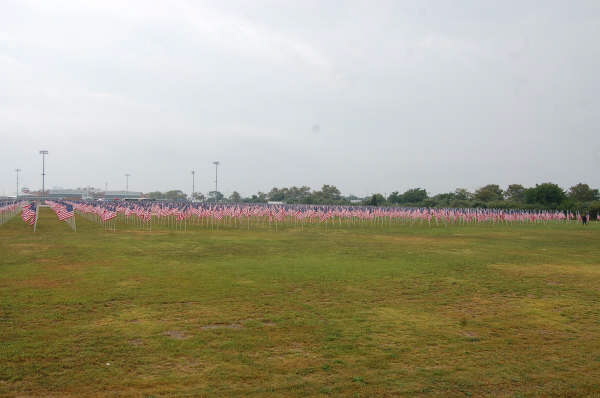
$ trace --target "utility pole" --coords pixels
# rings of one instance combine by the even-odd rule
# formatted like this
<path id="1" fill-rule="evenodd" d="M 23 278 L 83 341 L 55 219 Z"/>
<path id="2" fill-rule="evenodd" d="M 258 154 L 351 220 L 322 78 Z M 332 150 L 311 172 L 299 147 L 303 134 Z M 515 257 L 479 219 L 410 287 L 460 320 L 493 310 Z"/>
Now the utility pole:
<path id="1" fill-rule="evenodd" d="M 127 173 L 126 175 L 125 173 L 126 179 L 126 192 L 128 195 L 128 180 L 130 176 L 131 175 Z"/>
<path id="2" fill-rule="evenodd" d="M 22 170 L 19 168 L 15 169 L 15 170 L 17 176 L 16 177 L 16 189 L 17 187 L 16 196 L 16 200 L 18 200 L 19 188 L 19 174 L 21 171 Z"/>
<path id="3" fill-rule="evenodd" d="M 193 170 L 191 171 L 192 177 L 192 200 L 194 199 L 195 187 L 195 170 Z"/>
<path id="4" fill-rule="evenodd" d="M 220 163 L 219 161 L 214 161 L 213 163 L 215 166 L 215 200 L 217 200 L 218 190 L 218 167 Z"/>
<path id="5" fill-rule="evenodd" d="M 43 179 L 42 192 L 42 196 L 45 197 L 45 157 L 48 153 L 48 151 L 46 150 L 41 150 L 38 152 L 42 155 L 43 163 L 42 175 Z"/>

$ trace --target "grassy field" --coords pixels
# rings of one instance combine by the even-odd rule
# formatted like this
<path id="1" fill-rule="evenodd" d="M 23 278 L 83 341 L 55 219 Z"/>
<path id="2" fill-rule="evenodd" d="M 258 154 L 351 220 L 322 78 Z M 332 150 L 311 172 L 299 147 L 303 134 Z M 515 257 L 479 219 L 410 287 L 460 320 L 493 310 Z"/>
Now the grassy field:
<path id="1" fill-rule="evenodd" d="M 174 395 L 203 396 L 337 396 L 360 397 L 391 396 L 592 396 L 600 391 L 600 225 L 538 225 L 362 228 L 248 231 L 241 229 L 174 231 L 162 230 L 105 232 L 100 226 L 79 217 L 77 234 L 58 221 L 50 209 L 42 209 L 37 233 L 17 218 L 0 227 L 0 395 L 110 396 L 125 395 L 151 396 Z"/>

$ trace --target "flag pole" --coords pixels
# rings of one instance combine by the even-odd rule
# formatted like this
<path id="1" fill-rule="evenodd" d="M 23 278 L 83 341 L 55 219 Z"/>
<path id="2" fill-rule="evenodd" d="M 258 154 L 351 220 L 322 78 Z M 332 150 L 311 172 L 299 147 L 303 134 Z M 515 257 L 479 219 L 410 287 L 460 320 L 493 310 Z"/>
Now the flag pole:
<path id="1" fill-rule="evenodd" d="M 39 203 L 37 207 L 36 205 L 36 211 L 34 227 L 34 232 L 36 232 L 37 222 L 38 222 L 39 208 Z"/>

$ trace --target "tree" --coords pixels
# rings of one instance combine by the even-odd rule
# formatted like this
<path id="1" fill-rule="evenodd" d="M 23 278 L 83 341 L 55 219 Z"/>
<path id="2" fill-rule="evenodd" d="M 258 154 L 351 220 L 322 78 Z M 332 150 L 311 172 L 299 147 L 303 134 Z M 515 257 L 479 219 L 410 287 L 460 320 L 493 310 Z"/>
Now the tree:
<path id="1" fill-rule="evenodd" d="M 366 205 L 375 206 L 379 206 L 385 204 L 386 200 L 384 196 L 381 194 L 378 193 L 374 194 L 364 202 Z"/>
<path id="2" fill-rule="evenodd" d="M 452 192 L 448 192 L 450 193 L 444 193 L 438 194 L 426 201 L 426 206 L 430 207 L 441 206 L 449 206 L 452 201 L 456 200 L 456 193 Z"/>
<path id="3" fill-rule="evenodd" d="M 328 199 L 329 200 L 338 200 L 341 198 L 341 194 L 340 190 L 336 187 L 332 185 L 327 185 L 327 184 L 322 186 L 321 191 L 324 197 Z"/>
<path id="4" fill-rule="evenodd" d="M 396 204 L 401 203 L 402 203 L 402 196 L 398 191 L 394 191 L 389 195 L 387 199 L 388 203 Z"/>
<path id="5" fill-rule="evenodd" d="M 202 202 L 206 200 L 206 198 L 202 193 L 198 192 L 194 192 L 192 195 L 192 199 L 198 201 L 202 201 Z"/>
<path id="6" fill-rule="evenodd" d="M 183 192 L 180 190 L 169 190 L 171 191 L 167 191 L 164 195 L 164 198 L 170 200 L 185 200 L 187 199 L 187 195 Z"/>
<path id="7" fill-rule="evenodd" d="M 221 192 L 217 191 L 210 191 L 208 195 L 208 201 L 211 202 L 221 202 L 224 197 L 224 196 Z"/>
<path id="8" fill-rule="evenodd" d="M 426 190 L 421 188 L 412 188 L 401 194 L 397 191 L 392 192 L 387 199 L 388 203 L 392 203 L 396 204 L 401 203 L 419 203 L 429 198 Z"/>
<path id="9" fill-rule="evenodd" d="M 579 202 L 586 202 L 593 201 L 599 199 L 599 193 L 598 189 L 591 189 L 588 184 L 580 183 L 576 185 L 571 187 L 570 188 L 568 194 L 569 198 Z"/>
<path id="10" fill-rule="evenodd" d="M 406 191 L 401 195 L 402 201 L 402 203 L 416 203 L 421 202 L 429 197 L 425 189 L 419 188 L 413 188 Z"/>
<path id="11" fill-rule="evenodd" d="M 544 183 L 542 184 L 536 184 L 536 187 L 525 189 L 525 195 L 526 203 L 531 204 L 541 204 L 547 206 L 557 206 L 566 199 L 566 195 L 564 191 L 557 185 L 552 183 Z"/>
<path id="12" fill-rule="evenodd" d="M 241 202 L 241 195 L 236 191 L 234 191 L 228 198 L 230 202 L 237 203 Z"/>
<path id="13" fill-rule="evenodd" d="M 320 203 L 324 204 L 329 203 L 335 203 L 341 199 L 341 193 L 337 187 L 330 185 L 324 184 L 320 191 L 316 191 L 311 195 L 314 202 L 316 203 Z"/>
<path id="14" fill-rule="evenodd" d="M 520 203 L 525 201 L 525 189 L 522 185 L 518 184 L 511 184 L 504 193 L 505 199 L 508 200 L 515 202 L 519 202 Z"/>
<path id="15" fill-rule="evenodd" d="M 305 203 L 310 199 L 311 193 L 310 187 L 306 186 L 299 187 L 293 186 L 288 189 L 284 199 L 286 203 Z"/>
<path id="16" fill-rule="evenodd" d="M 262 192 L 258 192 L 258 193 L 253 195 L 249 198 L 245 198 L 244 201 L 244 202 L 251 203 L 266 203 L 267 201 L 267 196 L 266 194 Z"/>
<path id="17" fill-rule="evenodd" d="M 275 186 L 268 194 L 268 199 L 271 201 L 282 201 L 285 199 L 287 188 L 279 189 Z"/>
<path id="18" fill-rule="evenodd" d="M 473 194 L 466 189 L 464 188 L 457 188 L 454 192 L 454 199 L 463 201 L 468 200 L 472 200 L 473 198 Z"/>
<path id="19" fill-rule="evenodd" d="M 147 197 L 150 199 L 156 200 L 157 199 L 164 199 L 164 195 L 162 192 L 158 191 L 154 191 L 147 194 Z"/>
<path id="20" fill-rule="evenodd" d="M 503 192 L 497 184 L 489 184 L 480 188 L 475 192 L 474 199 L 484 202 L 497 201 L 503 200 Z"/>

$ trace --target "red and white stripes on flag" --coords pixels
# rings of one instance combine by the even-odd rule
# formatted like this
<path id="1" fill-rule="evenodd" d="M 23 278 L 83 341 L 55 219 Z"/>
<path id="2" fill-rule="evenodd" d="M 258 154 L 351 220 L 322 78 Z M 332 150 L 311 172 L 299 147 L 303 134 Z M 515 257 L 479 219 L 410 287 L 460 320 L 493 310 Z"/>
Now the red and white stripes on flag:
<path id="1" fill-rule="evenodd" d="M 72 217 L 75 215 L 73 206 L 69 204 L 66 205 L 62 203 L 51 201 L 45 201 L 50 206 L 57 216 L 60 221 L 64 221 Z"/>
<path id="2" fill-rule="evenodd" d="M 25 205 L 22 209 L 22 214 L 21 216 L 24 222 L 28 224 L 33 226 L 35 223 L 37 218 L 36 213 L 36 208 L 34 204 L 30 203 L 31 204 Z"/>

